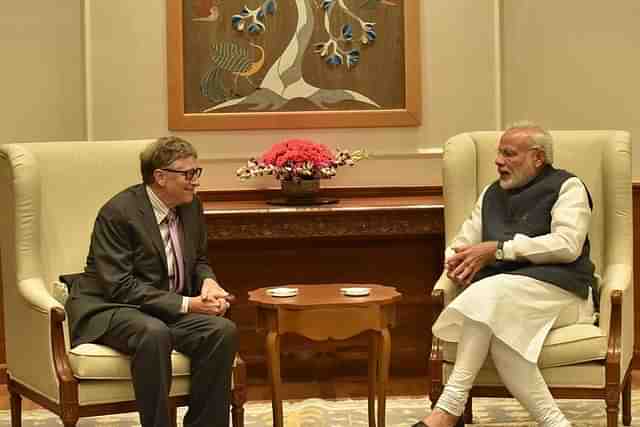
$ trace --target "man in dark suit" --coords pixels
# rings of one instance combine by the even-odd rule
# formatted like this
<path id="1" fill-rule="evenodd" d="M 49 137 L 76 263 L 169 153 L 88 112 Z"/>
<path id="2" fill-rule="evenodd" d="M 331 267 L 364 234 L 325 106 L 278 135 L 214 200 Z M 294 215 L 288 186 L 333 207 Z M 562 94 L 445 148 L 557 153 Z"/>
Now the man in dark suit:
<path id="1" fill-rule="evenodd" d="M 69 317 L 72 346 L 92 342 L 104 344 L 131 356 L 131 369 L 136 399 L 142 427 L 170 427 L 168 399 L 172 376 L 171 353 L 173 348 L 191 358 L 191 391 L 188 411 L 184 419 L 184 426 L 229 426 L 229 414 L 231 371 L 237 347 L 236 326 L 223 316 L 229 306 L 227 292 L 219 286 L 207 260 L 207 235 L 202 206 L 195 194 L 202 169 L 198 167 L 196 150 L 188 142 L 176 137 L 159 138 L 144 149 L 140 156 L 141 171 L 144 183 L 129 187 L 112 198 L 100 209 L 95 222 L 85 271 L 73 285 L 66 306 Z"/>

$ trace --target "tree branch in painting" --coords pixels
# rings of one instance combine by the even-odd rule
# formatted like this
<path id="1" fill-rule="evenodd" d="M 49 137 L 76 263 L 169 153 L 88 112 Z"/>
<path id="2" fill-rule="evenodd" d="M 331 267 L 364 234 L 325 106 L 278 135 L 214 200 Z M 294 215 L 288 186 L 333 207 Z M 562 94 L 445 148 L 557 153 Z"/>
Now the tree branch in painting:
<path id="1" fill-rule="evenodd" d="M 296 0 L 297 23 L 295 31 L 282 54 L 270 67 L 261 83 L 257 86 L 250 78 L 260 71 L 265 63 L 265 52 L 262 46 L 249 42 L 257 55 L 233 42 L 221 42 L 212 46 L 210 69 L 201 80 L 201 94 L 217 104 L 203 111 L 209 112 L 243 104 L 247 109 L 257 111 L 277 111 L 293 98 L 305 98 L 320 109 L 327 109 L 330 105 L 347 100 L 358 101 L 380 109 L 379 104 L 361 93 L 346 89 L 327 89 L 314 86 L 305 81 L 302 67 L 304 56 L 310 46 L 315 23 L 315 14 L 317 10 L 323 15 L 326 40 L 314 44 L 313 52 L 321 56 L 334 71 L 345 68 L 348 72 L 362 60 L 360 49 L 353 45 L 371 46 L 378 36 L 375 29 L 375 23 L 366 21 L 356 14 L 345 0 Z M 231 24 L 235 30 L 246 34 L 250 37 L 268 31 L 268 16 L 278 13 L 278 0 L 265 0 L 255 10 L 245 6 L 240 12 L 232 17 Z M 374 8 L 379 5 L 396 6 L 392 0 L 352 0 L 360 3 L 360 8 Z M 237 95 L 238 81 L 245 78 L 254 89 L 248 96 Z M 351 20 L 342 24 L 337 28 L 332 27 L 332 16 L 339 10 Z M 232 85 L 223 83 L 226 76 L 232 76 Z M 357 42 L 354 41 L 354 27 L 357 32 Z"/>

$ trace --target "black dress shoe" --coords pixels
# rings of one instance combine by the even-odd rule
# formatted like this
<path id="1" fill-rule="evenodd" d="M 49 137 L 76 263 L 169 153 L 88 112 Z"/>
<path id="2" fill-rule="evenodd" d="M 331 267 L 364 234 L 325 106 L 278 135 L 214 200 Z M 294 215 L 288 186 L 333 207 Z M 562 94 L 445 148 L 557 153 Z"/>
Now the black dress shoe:
<path id="1" fill-rule="evenodd" d="M 414 427 L 430 427 L 426 424 L 421 420 L 411 426 Z"/>

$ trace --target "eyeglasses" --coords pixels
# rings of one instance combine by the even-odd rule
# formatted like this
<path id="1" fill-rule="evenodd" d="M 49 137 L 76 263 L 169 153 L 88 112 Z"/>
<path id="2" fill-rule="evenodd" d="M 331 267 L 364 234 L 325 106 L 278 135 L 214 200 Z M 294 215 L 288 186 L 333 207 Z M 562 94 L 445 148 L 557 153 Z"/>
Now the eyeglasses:
<path id="1" fill-rule="evenodd" d="M 188 181 L 192 181 L 196 178 L 200 178 L 202 174 L 203 170 L 203 168 L 196 168 L 185 170 L 178 170 L 167 168 L 161 168 L 160 170 L 168 172 L 182 174 L 185 178 Z"/>

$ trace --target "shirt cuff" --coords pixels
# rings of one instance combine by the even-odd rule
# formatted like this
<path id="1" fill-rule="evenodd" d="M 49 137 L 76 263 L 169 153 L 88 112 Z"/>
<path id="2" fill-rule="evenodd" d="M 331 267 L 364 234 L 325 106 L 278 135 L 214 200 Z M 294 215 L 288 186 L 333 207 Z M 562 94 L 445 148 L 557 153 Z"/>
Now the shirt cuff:
<path id="1" fill-rule="evenodd" d="M 516 260 L 515 251 L 512 240 L 508 241 L 503 242 L 503 252 L 504 260 L 512 261 Z"/>
<path id="2" fill-rule="evenodd" d="M 447 247 L 445 251 L 445 261 L 449 259 L 451 256 L 455 255 L 455 251 L 452 248 L 448 247 Z"/>
<path id="3" fill-rule="evenodd" d="M 182 301 L 180 313 L 188 313 L 189 311 L 189 297 L 183 296 L 182 299 Z"/>

